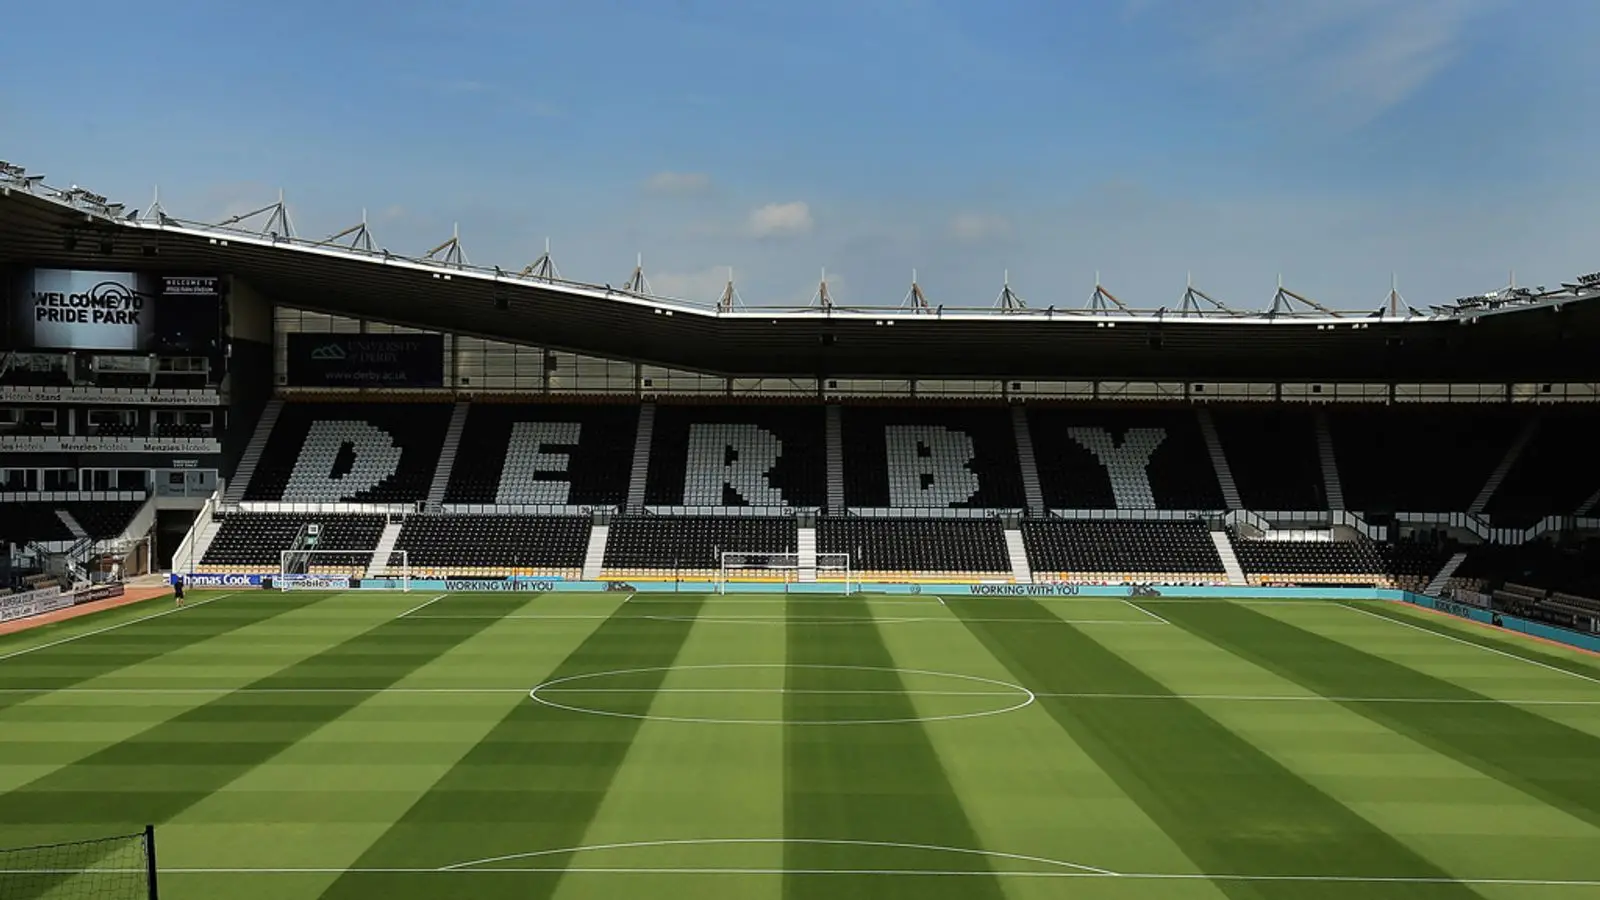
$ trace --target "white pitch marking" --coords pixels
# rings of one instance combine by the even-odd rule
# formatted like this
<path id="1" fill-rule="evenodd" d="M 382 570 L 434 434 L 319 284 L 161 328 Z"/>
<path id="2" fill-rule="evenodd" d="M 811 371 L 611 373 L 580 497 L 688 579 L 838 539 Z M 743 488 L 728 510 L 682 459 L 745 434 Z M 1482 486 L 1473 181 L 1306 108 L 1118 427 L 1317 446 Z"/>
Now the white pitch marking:
<path id="1" fill-rule="evenodd" d="M 1082 873 L 1115 876 L 1118 872 L 1056 859 L 1003 852 L 914 843 L 840 839 L 774 838 L 736 838 L 732 839 L 689 839 L 625 842 L 526 852 L 464 862 L 442 867 L 438 871 L 470 871 L 474 867 L 486 866 L 501 862 L 575 853 L 665 847 L 698 846 L 794 844 L 867 847 L 938 852 L 986 857 L 1035 863 Z M 978 870 L 978 874 L 986 874 L 988 870 Z"/>
<path id="2" fill-rule="evenodd" d="M 395 617 L 397 619 L 405 618 L 416 612 L 426 608 L 439 601 L 446 598 L 449 594 L 442 594 L 432 598 L 429 600 L 402 613 Z M 493 617 L 476 617 L 479 618 L 495 618 Z"/>
<path id="3" fill-rule="evenodd" d="M 1385 616 L 1345 603 L 1338 604 L 1347 609 L 1400 626 L 1408 628 L 1484 651 L 1600 685 L 1600 679 L 1524 657 L 1510 652 L 1487 646 L 1407 622 Z"/>
<path id="4" fill-rule="evenodd" d="M 0 662 L 95 635 L 101 634 L 189 609 L 194 609 L 233 595 L 238 592 L 230 592 L 184 606 L 177 606 L 149 615 L 49 642 L 9 653 L 0 656 Z"/>
<path id="5" fill-rule="evenodd" d="M 1024 599 L 1042 603 L 1121 604 L 1126 597 L 1103 595 L 1011 594 L 979 595 L 953 595 L 928 593 L 920 596 L 932 597 L 946 603 L 956 601 L 980 603 Z M 1221 603 L 1249 606 L 1317 606 L 1336 605 L 1341 601 L 1330 599 L 1283 599 L 1157 596 L 1140 599 L 1141 604 L 1177 603 L 1182 604 L 1212 604 Z M 893 599 L 896 595 L 859 595 L 860 599 L 802 594 L 782 595 L 789 598 L 802 598 L 801 603 L 810 604 L 925 605 L 926 599 Z M 707 604 L 741 604 L 774 605 L 784 603 L 784 599 L 763 599 L 758 597 L 715 595 L 707 598 Z M 634 604 L 667 603 L 681 603 L 682 599 L 660 599 L 634 594 L 630 602 Z"/>
<path id="6" fill-rule="evenodd" d="M 1105 692 L 1060 692 L 1034 691 L 1034 697 L 1043 698 L 1270 703 L 1277 702 L 1314 702 L 1461 705 L 1491 705 L 1496 704 L 1583 708 L 1600 706 L 1600 700 L 1522 698 L 1505 700 L 1486 698 L 1362 697 L 1307 695 L 1170 694 L 1152 694 Z M 236 688 L 219 686 L 174 688 L 0 688 L 0 695 L 30 694 L 129 695 L 158 695 L 274 694 L 459 695 L 516 693 L 527 694 L 526 687 L 400 687 L 378 688 L 322 687 L 284 688 Z M 916 696 L 1017 696 L 1019 691 L 963 691 L 795 690 L 775 688 L 664 688 L 654 689 L 600 688 L 547 688 L 540 693 L 757 693 L 896 694 Z"/>
<path id="7" fill-rule="evenodd" d="M 1171 625 L 1172 623 L 1163 617 L 1145 608 L 1129 599 L 1123 598 L 1123 603 L 1159 622 L 1166 625 Z"/>
<path id="8" fill-rule="evenodd" d="M 515 614 L 503 616 L 437 614 L 407 616 L 411 619 L 444 620 L 604 620 L 617 618 L 665 621 L 683 621 L 731 624 L 783 623 L 810 624 L 894 624 L 911 623 L 960 624 L 966 622 L 1130 626 L 1152 626 L 1171 623 L 1139 620 L 1035 618 L 994 618 L 966 617 L 959 619 L 940 617 L 889 617 L 885 618 L 855 617 L 735 616 L 700 615 L 696 616 L 673 616 L 657 614 L 643 614 L 628 616 L 589 614 Z"/>
<path id="9" fill-rule="evenodd" d="M 530 698 L 549 707 L 580 713 L 649 721 L 702 724 L 796 725 L 813 726 L 873 725 L 964 720 L 1004 714 L 1025 708 L 1035 702 L 1035 695 L 1027 689 L 1009 682 L 978 676 L 907 668 L 852 665 L 757 663 L 753 664 L 714 664 L 666 667 L 646 667 L 576 674 L 544 682 L 527 691 Z M 553 701 L 544 694 L 553 693 L 556 686 L 582 680 L 648 673 L 704 670 L 798 669 L 798 668 L 843 671 L 878 672 L 946 678 L 998 687 L 1012 691 L 1005 695 L 1021 700 L 1003 708 L 956 714 L 875 719 L 798 720 L 788 719 L 733 719 L 692 716 L 667 716 L 648 713 L 633 713 L 569 705 Z M 781 689 L 774 689 L 769 693 L 782 693 Z"/>
<path id="10" fill-rule="evenodd" d="M 1064 870 L 1032 871 L 881 869 L 626 867 L 544 867 L 447 868 L 393 867 L 162 867 L 162 875 L 500 875 L 511 874 L 620 875 L 859 876 L 908 877 L 942 876 L 947 877 L 970 876 L 1002 878 L 1070 878 L 1169 881 L 1386 884 L 1456 884 L 1466 886 L 1551 887 L 1592 889 L 1600 887 L 1600 879 L 1563 879 L 1329 875 L 1257 875 L 1241 874 L 1101 872 Z M 83 869 L 0 869 L 0 875 L 82 875 Z M 111 874 L 144 874 L 144 868 L 98 868 L 93 871 Z"/>

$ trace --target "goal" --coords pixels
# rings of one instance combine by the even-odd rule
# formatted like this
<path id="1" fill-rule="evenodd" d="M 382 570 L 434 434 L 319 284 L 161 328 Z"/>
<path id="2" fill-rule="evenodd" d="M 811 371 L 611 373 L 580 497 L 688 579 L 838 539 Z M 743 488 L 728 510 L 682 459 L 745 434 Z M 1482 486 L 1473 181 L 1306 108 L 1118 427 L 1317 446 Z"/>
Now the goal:
<path id="1" fill-rule="evenodd" d="M 817 553 L 813 567 L 804 566 L 798 553 L 721 552 L 717 586 L 718 593 L 727 593 L 730 585 L 761 583 L 780 583 L 786 585 L 815 583 L 835 586 L 845 594 L 854 593 L 859 586 L 853 574 L 850 555 L 843 553 Z"/>
<path id="2" fill-rule="evenodd" d="M 27 847 L 0 849 L 0 897 L 47 897 L 65 900 L 155 900 L 158 896 L 154 827 L 147 826 L 141 833 Z"/>
<path id="3" fill-rule="evenodd" d="M 387 551 L 387 561 L 376 561 L 377 550 L 294 549 L 281 551 L 279 571 L 273 583 L 279 590 L 349 590 L 355 581 L 388 580 L 400 591 L 410 591 L 410 572 L 408 552 L 404 550 Z"/>

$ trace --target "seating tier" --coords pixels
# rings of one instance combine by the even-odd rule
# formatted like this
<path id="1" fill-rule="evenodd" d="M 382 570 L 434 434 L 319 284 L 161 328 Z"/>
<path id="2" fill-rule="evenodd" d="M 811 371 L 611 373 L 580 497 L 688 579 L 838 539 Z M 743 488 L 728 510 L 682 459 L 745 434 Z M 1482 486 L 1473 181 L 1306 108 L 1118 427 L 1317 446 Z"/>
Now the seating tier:
<path id="1" fill-rule="evenodd" d="M 1346 508 L 1362 512 L 1465 512 L 1516 438 L 1526 413 L 1479 407 L 1464 409 L 1419 407 L 1415 405 L 1337 409 L 1329 412 L 1329 422 Z"/>
<path id="2" fill-rule="evenodd" d="M 1206 526 L 1202 522 L 1136 521 L 1039 520 L 1022 522 L 1021 530 L 1030 565 L 1037 580 L 1099 579 L 1120 576 L 1181 574 L 1224 579 L 1224 567 Z"/>
<path id="3" fill-rule="evenodd" d="M 817 549 L 819 553 L 845 553 L 850 555 L 852 568 L 857 572 L 927 577 L 1010 574 L 1011 568 L 1000 521 L 996 519 L 829 517 L 819 519 L 817 525 Z"/>
<path id="4" fill-rule="evenodd" d="M 1234 538 L 1233 545 L 1242 569 L 1253 582 L 1289 582 L 1300 584 L 1388 584 L 1388 569 L 1378 544 L 1364 539 L 1348 540 L 1267 540 Z"/>
<path id="5" fill-rule="evenodd" d="M 313 569 L 320 566 L 363 567 L 368 565 L 384 529 L 385 517 L 377 515 L 326 515 L 311 517 L 300 515 L 268 513 L 232 513 L 222 518 L 220 527 L 203 557 L 202 566 L 209 571 L 229 571 L 228 567 L 250 567 L 255 571 L 277 571 L 281 564 L 282 552 L 291 548 L 300 529 L 310 521 L 322 526 L 316 550 L 322 551 L 353 551 L 349 553 L 317 553 L 313 559 Z"/>
<path id="6" fill-rule="evenodd" d="M 463 576 L 557 574 L 575 578 L 583 564 L 591 525 L 589 518 L 577 516 L 481 515 L 430 515 L 409 517 L 402 527 L 396 548 L 405 551 L 413 576 Z"/>
<path id="7" fill-rule="evenodd" d="M 1259 511 L 1302 511 L 1327 509 L 1327 498 L 1316 441 L 1315 424 L 1309 409 L 1243 409 L 1220 407 L 1213 412 L 1213 420 L 1244 508 Z"/>
<path id="8" fill-rule="evenodd" d="M 1008 409 L 1000 406 L 968 407 L 906 407 L 846 406 L 841 411 L 844 488 L 847 505 L 858 508 L 942 509 L 947 508 L 1020 508 L 1026 505 L 1013 430 Z"/>
<path id="9" fill-rule="evenodd" d="M 1588 499 L 1600 491 L 1600 467 L 1593 464 L 1597 418 L 1591 410 L 1542 410 L 1536 435 L 1522 450 L 1512 467 L 1491 498 L 1485 510 L 1498 527 L 1527 527 L 1550 515 L 1575 515 Z"/>
<path id="10" fill-rule="evenodd" d="M 308 503 L 406 503 L 425 500 L 440 453 L 451 410 L 450 404 L 377 403 L 373 404 L 306 403 L 285 403 L 245 493 L 245 500 Z"/>
<path id="11" fill-rule="evenodd" d="M 626 499 L 639 407 L 632 405 L 507 404 L 475 403 L 470 407 L 445 495 L 446 504 L 471 504 L 605 506 L 618 506 Z"/>
<path id="12" fill-rule="evenodd" d="M 603 566 L 608 574 L 650 571 L 654 572 L 713 573 L 720 569 L 722 552 L 777 553 L 797 553 L 798 525 L 793 517 L 627 516 L 616 518 L 611 522 Z"/>
<path id="13" fill-rule="evenodd" d="M 1029 409 L 1030 428 L 1041 485 L 1047 507 L 1062 509 L 1120 509 L 1143 508 L 1214 510 L 1225 507 L 1220 487 L 1194 412 L 1188 409 L 1151 410 L 1043 408 Z"/>
<path id="14" fill-rule="evenodd" d="M 820 507 L 826 503 L 826 457 L 822 406 L 709 406 L 665 404 L 658 406 L 653 427 L 651 459 L 646 488 L 646 504 L 656 506 L 721 507 Z"/>

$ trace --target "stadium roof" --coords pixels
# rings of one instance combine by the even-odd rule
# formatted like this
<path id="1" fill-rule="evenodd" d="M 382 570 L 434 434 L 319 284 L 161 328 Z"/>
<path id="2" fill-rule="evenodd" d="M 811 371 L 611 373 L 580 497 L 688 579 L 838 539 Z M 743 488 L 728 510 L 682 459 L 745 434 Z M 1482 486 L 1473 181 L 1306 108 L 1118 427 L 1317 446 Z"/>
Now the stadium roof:
<path id="1" fill-rule="evenodd" d="M 296 237 L 282 201 L 219 225 L 182 221 L 157 208 L 135 212 L 82 189 L 53 189 L 15 165 L 0 163 L 0 264 L 233 275 L 278 305 L 684 369 L 739 376 L 980 377 L 1117 380 L 1501 382 L 1600 381 L 1600 273 L 1551 290 L 1510 289 L 1417 311 L 1397 298 L 1374 311 L 1335 312 L 1280 286 L 1269 311 L 1234 311 L 1191 287 L 1177 308 L 1139 311 L 1099 288 L 1083 309 L 1028 308 L 1007 287 L 993 308 L 930 308 L 915 285 L 900 309 L 834 307 L 823 284 L 812 308 L 745 308 L 734 303 L 732 290 L 715 308 L 651 296 L 640 272 L 627 286 L 582 284 L 558 278 L 548 256 L 519 272 L 470 265 L 455 237 L 420 257 L 406 257 L 375 247 L 363 223 L 320 242 Z"/>

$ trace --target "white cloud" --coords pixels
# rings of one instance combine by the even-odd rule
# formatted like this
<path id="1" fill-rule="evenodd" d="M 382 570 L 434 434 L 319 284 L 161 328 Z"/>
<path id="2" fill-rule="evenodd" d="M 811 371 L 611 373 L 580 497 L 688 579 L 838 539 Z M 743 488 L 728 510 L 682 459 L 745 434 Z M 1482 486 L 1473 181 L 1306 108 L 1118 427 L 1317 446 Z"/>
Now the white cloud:
<path id="1" fill-rule="evenodd" d="M 973 212 L 964 212 L 956 215 L 949 221 L 948 228 L 949 235 L 962 242 L 977 242 L 1006 237 L 1011 233 L 1011 223 L 1006 218 L 995 215 Z"/>
<path id="2" fill-rule="evenodd" d="M 811 232 L 814 223 L 808 203 L 800 201 L 784 203 L 771 203 L 753 210 L 748 217 L 748 228 L 750 233 L 759 238 L 800 236 Z"/>
<path id="3" fill-rule="evenodd" d="M 718 266 L 697 271 L 654 273 L 648 275 L 652 289 L 657 295 L 676 299 L 713 304 L 722 296 L 729 276 L 729 267 Z"/>
<path id="4" fill-rule="evenodd" d="M 650 192 L 668 194 L 691 194 L 704 192 L 709 189 L 712 183 L 709 175 L 701 173 L 677 172 L 666 171 L 653 174 L 646 182 L 646 187 Z"/>
<path id="5" fill-rule="evenodd" d="M 1292 3 L 1259 3 L 1248 0 L 1226 0 L 1194 6 L 1144 0 L 1130 5 L 1129 12 L 1177 23 L 1213 68 L 1230 76 L 1256 80 L 1283 102 L 1337 125 L 1358 126 L 1396 107 L 1426 86 L 1459 57 L 1467 43 L 1469 26 L 1488 9 L 1506 0 L 1298 0 Z"/>

